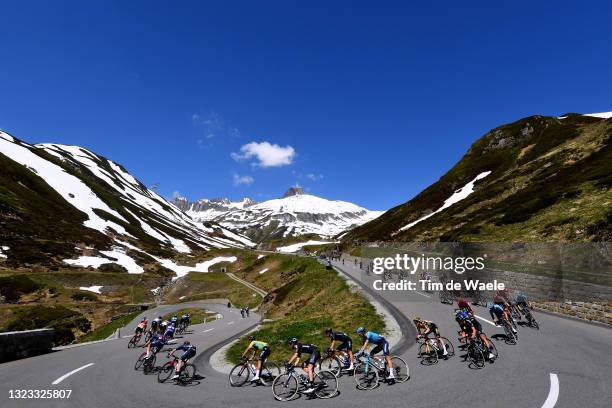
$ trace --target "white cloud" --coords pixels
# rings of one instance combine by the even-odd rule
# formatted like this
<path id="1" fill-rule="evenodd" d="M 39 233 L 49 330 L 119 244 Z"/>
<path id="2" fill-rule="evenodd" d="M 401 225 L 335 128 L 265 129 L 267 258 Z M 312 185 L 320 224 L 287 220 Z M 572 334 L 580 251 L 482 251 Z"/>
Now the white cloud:
<path id="1" fill-rule="evenodd" d="M 231 156 L 236 161 L 253 159 L 254 158 L 258 160 L 251 164 L 253 164 L 261 167 L 279 167 L 292 164 L 294 158 L 296 154 L 295 149 L 291 146 L 282 147 L 276 144 L 272 144 L 266 141 L 261 143 L 253 142 L 243 145 L 240 150 L 240 153 L 232 153 Z"/>
<path id="2" fill-rule="evenodd" d="M 305 176 L 310 180 L 314 182 L 315 181 L 323 179 L 323 175 L 322 174 L 318 174 L 310 173 Z"/>
<path id="3" fill-rule="evenodd" d="M 178 191 L 173 191 L 171 197 L 172 199 L 181 198 L 184 196 Z"/>
<path id="4" fill-rule="evenodd" d="M 235 173 L 233 175 L 233 184 L 234 186 L 245 185 L 249 185 L 254 183 L 254 178 L 250 176 L 240 176 L 239 174 Z"/>

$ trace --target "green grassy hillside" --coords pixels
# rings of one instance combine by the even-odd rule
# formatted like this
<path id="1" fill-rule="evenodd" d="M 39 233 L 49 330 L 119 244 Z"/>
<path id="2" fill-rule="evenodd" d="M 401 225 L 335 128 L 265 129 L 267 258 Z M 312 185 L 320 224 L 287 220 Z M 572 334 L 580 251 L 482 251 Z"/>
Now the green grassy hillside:
<path id="1" fill-rule="evenodd" d="M 569 113 L 565 119 L 553 117 L 533 116 L 493 129 L 473 144 L 465 156 L 436 182 L 408 202 L 390 210 L 379 218 L 353 230 L 343 238 L 344 242 L 387 240 L 408 241 L 612 241 L 612 151 L 610 145 L 612 133 L 612 119 L 602 119 Z M 480 174 L 488 171 L 492 174 L 476 182 L 474 194 L 402 232 L 401 228 L 440 208 L 446 199 Z"/>

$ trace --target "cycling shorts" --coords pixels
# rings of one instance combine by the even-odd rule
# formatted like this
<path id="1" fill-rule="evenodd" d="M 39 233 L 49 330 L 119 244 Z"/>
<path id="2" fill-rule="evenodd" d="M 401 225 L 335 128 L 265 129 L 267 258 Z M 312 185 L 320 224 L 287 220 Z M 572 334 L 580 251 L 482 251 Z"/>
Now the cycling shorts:
<path id="1" fill-rule="evenodd" d="M 142 334 L 144 331 L 145 330 L 141 327 L 136 327 L 135 332 L 137 334 Z"/>
<path id="2" fill-rule="evenodd" d="M 164 347 L 164 343 L 160 340 L 161 341 L 158 341 L 151 343 L 151 348 L 154 349 L 158 349 L 154 352 L 156 353 Z"/>
<path id="3" fill-rule="evenodd" d="M 388 341 L 386 339 L 382 339 L 382 340 L 377 343 L 376 342 L 376 347 L 373 348 L 370 355 L 374 355 L 382 351 L 384 355 L 384 356 L 388 356 L 390 354 Z"/>
<path id="4" fill-rule="evenodd" d="M 185 362 L 191 358 L 195 356 L 196 352 L 197 351 L 193 349 L 193 348 L 186 351 L 181 355 L 180 359 Z"/>
<path id="5" fill-rule="evenodd" d="M 341 350 L 352 351 L 352 341 L 346 341 L 342 343 L 337 347 L 337 350 Z"/>
<path id="6" fill-rule="evenodd" d="M 271 349 L 267 346 L 263 348 L 259 356 L 259 358 L 262 362 L 266 360 L 269 355 L 271 354 Z"/>
<path id="7" fill-rule="evenodd" d="M 471 322 L 474 327 L 479 334 L 482 333 L 482 326 L 480 322 L 478 320 L 474 319 Z"/>
<path id="8" fill-rule="evenodd" d="M 310 356 L 307 362 L 307 364 L 316 365 L 316 364 L 320 358 L 320 352 L 317 350 L 315 350 Z"/>

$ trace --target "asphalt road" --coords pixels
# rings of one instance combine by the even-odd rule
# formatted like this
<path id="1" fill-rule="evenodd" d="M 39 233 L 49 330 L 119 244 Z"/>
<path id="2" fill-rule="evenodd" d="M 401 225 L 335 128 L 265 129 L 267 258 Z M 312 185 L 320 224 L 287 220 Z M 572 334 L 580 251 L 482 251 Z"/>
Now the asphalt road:
<path id="1" fill-rule="evenodd" d="M 609 407 L 612 401 L 610 388 L 612 331 L 602 327 L 544 314 L 536 315 L 542 327 L 540 331 L 524 328 L 519 329 L 519 344 L 512 346 L 500 341 L 496 342 L 500 355 L 499 360 L 479 370 L 472 369 L 457 356 L 433 366 L 421 366 L 417 358 L 413 340 L 409 338 L 398 349 L 410 365 L 411 379 L 403 384 L 383 385 L 371 391 L 357 391 L 352 377 L 341 377 L 340 394 L 331 400 L 301 398 L 288 403 L 274 401 L 270 388 L 260 386 L 230 387 L 226 376 L 211 369 L 208 365 L 209 355 L 230 338 L 256 325 L 261 317 L 253 313 L 250 318 L 242 319 L 237 311 L 218 304 L 210 305 L 197 304 L 222 313 L 223 319 L 202 325 L 193 326 L 185 337 L 198 346 L 197 367 L 202 379 L 188 387 L 157 383 L 155 375 L 147 376 L 133 370 L 133 365 L 142 349 L 127 349 L 127 338 L 84 346 L 0 365 L 0 399 L 2 407 L 121 407 L 147 406 L 200 407 L 265 407 L 285 405 L 299 407 L 352 407 L 370 404 L 379 407 L 454 407 L 459 406 L 482 407 Z M 443 335 L 456 342 L 456 329 L 452 314 L 452 306 L 439 303 L 438 299 L 412 293 L 404 299 L 391 302 L 390 308 L 410 318 L 415 314 L 438 323 Z M 20 400 L 9 399 L 10 389 L 72 389 L 71 399 Z M 145 312 L 150 317 L 186 305 L 161 306 L 158 310 Z M 360 278 L 360 270 L 336 264 L 346 274 Z M 559 381 L 558 396 L 554 405 L 554 388 L 551 396 L 551 375 Z M 488 335 L 503 333 L 500 329 L 481 321 Z M 158 366 L 165 361 L 165 354 L 159 353 Z M 405 327 L 406 337 L 412 337 L 414 332 Z M 488 320 L 485 309 L 479 309 L 478 313 Z M 63 378 L 66 374 L 80 368 L 78 372 Z"/>

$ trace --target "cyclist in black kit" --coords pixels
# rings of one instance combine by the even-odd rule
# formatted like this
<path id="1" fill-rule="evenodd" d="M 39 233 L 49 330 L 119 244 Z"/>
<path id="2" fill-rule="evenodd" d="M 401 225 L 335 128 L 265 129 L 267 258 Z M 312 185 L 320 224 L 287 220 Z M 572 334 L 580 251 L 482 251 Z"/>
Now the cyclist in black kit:
<path id="1" fill-rule="evenodd" d="M 349 356 L 350 360 L 350 365 L 347 370 L 354 370 L 354 356 L 352 348 L 352 340 L 350 336 L 343 332 L 335 332 L 330 328 L 326 328 L 325 333 L 330 339 L 331 341 L 330 349 L 334 350 L 335 343 L 338 341 L 342 343 L 335 349 L 338 350 L 345 350 Z"/>
<path id="2" fill-rule="evenodd" d="M 314 383 L 314 368 L 321 356 L 318 346 L 311 344 L 303 344 L 299 342 L 297 338 L 294 337 L 289 340 L 290 345 L 294 351 L 294 354 L 288 362 L 288 364 L 292 364 L 296 365 L 299 361 L 303 353 L 310 354 L 310 356 L 304 364 L 304 370 L 308 376 L 309 384 L 308 388 L 303 393 L 311 393 L 315 390 Z"/>

